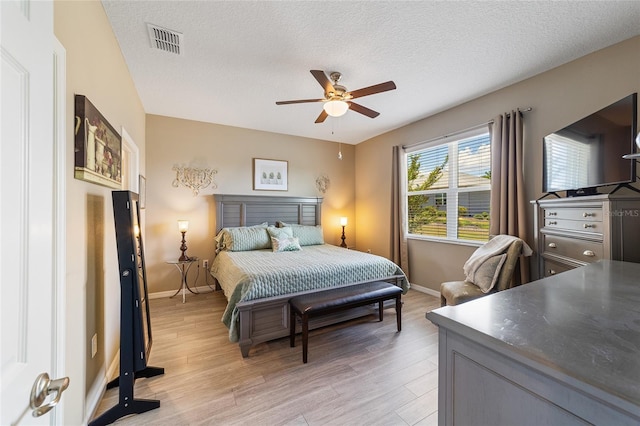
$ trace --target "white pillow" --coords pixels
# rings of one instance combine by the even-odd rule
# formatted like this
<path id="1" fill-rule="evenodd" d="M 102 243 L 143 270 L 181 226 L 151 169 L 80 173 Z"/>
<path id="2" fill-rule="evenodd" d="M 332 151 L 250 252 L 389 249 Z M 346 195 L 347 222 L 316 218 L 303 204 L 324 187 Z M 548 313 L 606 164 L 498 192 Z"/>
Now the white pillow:
<path id="1" fill-rule="evenodd" d="M 298 237 L 290 237 L 280 238 L 271 237 L 271 243 L 273 252 L 300 251 L 301 249 Z"/>

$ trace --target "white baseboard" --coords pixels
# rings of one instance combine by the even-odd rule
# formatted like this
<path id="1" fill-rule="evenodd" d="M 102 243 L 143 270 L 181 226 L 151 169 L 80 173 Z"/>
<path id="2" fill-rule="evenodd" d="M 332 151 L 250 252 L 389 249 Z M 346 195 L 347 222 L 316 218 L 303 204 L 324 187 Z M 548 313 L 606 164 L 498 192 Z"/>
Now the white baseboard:
<path id="1" fill-rule="evenodd" d="M 415 284 L 411 284 L 411 289 L 439 298 L 440 294 L 439 292 L 429 288 Z M 149 299 L 155 299 L 169 297 L 173 296 L 175 293 L 175 289 L 170 291 L 155 292 L 149 294 Z M 205 293 L 209 292 L 213 289 L 208 286 L 200 286 L 195 288 L 195 291 Z"/>
<path id="2" fill-rule="evenodd" d="M 108 369 L 105 374 L 104 365 L 101 369 L 96 379 L 90 389 L 85 400 L 85 405 L 86 409 L 85 414 L 86 416 L 84 424 L 88 424 L 91 419 L 95 416 L 95 413 L 106 391 L 106 387 L 110 377 L 117 377 L 118 373 L 120 357 L 120 350 L 118 350 L 110 364 Z"/>
<path id="3" fill-rule="evenodd" d="M 105 374 L 105 370 L 103 365 L 96 379 L 89 390 L 85 399 L 85 415 L 84 424 L 88 424 L 93 417 L 106 390 L 107 381 L 107 377 Z"/>
<path id="4" fill-rule="evenodd" d="M 118 349 L 108 369 L 106 376 L 107 380 L 109 379 L 107 378 L 119 376 L 118 372 L 120 364 L 120 349 Z"/>
<path id="5" fill-rule="evenodd" d="M 435 297 L 440 298 L 440 292 L 434 290 L 426 287 L 414 284 L 411 284 L 411 289 L 430 295 Z"/>
<path id="6" fill-rule="evenodd" d="M 175 293 L 177 297 L 178 296 L 182 293 L 176 294 L 176 290 L 169 290 L 171 291 L 166 291 L 150 293 L 149 295 L 149 299 L 155 299 L 169 297 L 173 296 Z M 211 292 L 213 288 L 206 285 L 204 286 L 200 286 L 195 288 L 191 287 L 193 289 L 197 292 L 206 293 Z"/>

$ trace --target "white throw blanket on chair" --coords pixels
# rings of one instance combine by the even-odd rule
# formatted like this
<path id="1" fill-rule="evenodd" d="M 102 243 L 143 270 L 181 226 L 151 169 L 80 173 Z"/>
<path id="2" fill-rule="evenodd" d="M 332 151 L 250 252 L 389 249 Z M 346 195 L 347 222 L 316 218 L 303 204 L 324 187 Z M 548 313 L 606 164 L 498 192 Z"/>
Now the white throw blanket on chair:
<path id="1" fill-rule="evenodd" d="M 478 269 L 485 261 L 494 256 L 505 252 L 514 241 L 519 240 L 518 237 L 507 235 L 497 235 L 486 243 L 477 249 L 466 262 L 463 267 L 465 275 L 467 281 L 475 283 L 475 276 Z M 531 248 L 523 240 L 522 256 L 531 256 L 533 252 Z"/>

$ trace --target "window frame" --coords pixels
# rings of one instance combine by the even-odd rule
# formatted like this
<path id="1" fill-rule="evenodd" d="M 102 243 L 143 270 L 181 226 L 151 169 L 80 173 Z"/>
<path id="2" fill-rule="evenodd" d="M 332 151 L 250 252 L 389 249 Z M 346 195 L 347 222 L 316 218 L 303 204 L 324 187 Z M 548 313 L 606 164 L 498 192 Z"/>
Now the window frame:
<path id="1" fill-rule="evenodd" d="M 491 192 L 491 181 L 484 185 L 465 187 L 458 187 L 459 170 L 459 143 L 469 139 L 485 135 L 489 136 L 489 146 L 491 151 L 491 138 L 488 124 L 426 142 L 413 145 L 404 149 L 402 165 L 404 179 L 402 180 L 404 200 L 404 221 L 405 227 L 404 231 L 406 239 L 431 241 L 441 243 L 471 246 L 482 246 L 487 241 L 463 239 L 458 238 L 459 200 L 459 193 L 466 193 L 487 191 Z M 408 187 L 408 161 L 411 154 L 441 145 L 448 145 L 449 165 L 448 187 L 409 192 Z M 409 216 L 408 201 L 410 195 L 433 195 L 437 196 L 442 193 L 446 202 L 447 226 L 447 235 L 443 237 L 431 235 L 414 234 L 409 232 Z M 449 236 L 455 231 L 455 237 Z M 489 164 L 491 165 L 491 158 Z"/>

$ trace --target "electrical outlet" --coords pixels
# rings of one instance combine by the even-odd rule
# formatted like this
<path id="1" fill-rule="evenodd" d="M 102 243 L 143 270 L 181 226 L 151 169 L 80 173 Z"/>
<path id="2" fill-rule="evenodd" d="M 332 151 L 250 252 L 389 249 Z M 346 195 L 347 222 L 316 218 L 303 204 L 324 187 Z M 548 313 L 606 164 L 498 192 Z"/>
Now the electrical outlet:
<path id="1" fill-rule="evenodd" d="M 367 253 L 371 253 L 371 249 L 369 249 L 371 248 L 367 249 Z"/>
<path id="2" fill-rule="evenodd" d="M 209 265 L 209 261 L 208 259 L 204 259 L 202 263 L 203 263 L 203 268 L 206 270 L 208 270 Z"/>
<path id="3" fill-rule="evenodd" d="M 94 334 L 91 340 L 91 348 L 92 358 L 94 358 L 97 353 L 97 334 L 98 333 Z"/>

